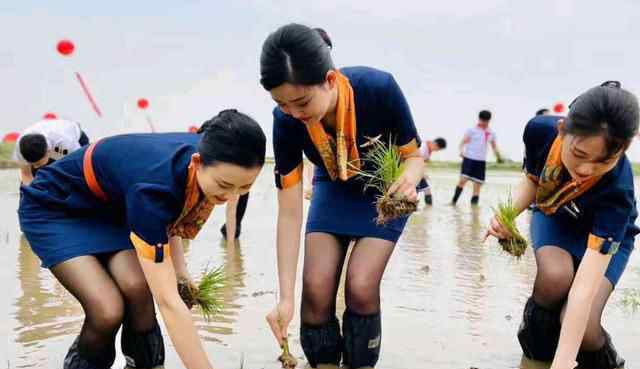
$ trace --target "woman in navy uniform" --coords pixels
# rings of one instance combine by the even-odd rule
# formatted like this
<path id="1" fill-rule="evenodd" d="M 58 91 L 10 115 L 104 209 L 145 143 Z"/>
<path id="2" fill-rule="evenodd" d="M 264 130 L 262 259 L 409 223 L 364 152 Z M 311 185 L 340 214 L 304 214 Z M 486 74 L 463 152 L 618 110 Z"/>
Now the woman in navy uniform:
<path id="1" fill-rule="evenodd" d="M 537 263 L 537 273 L 532 295 L 526 303 L 518 337 L 524 353 L 529 358 L 553 362 L 552 369 L 573 369 L 577 360 L 580 368 L 608 369 L 621 367 L 625 362 L 617 353 L 608 334 L 601 325 L 602 314 L 608 299 L 625 268 L 633 248 L 634 238 L 640 230 L 634 223 L 637 215 L 631 164 L 624 153 L 638 130 L 639 111 L 636 97 L 620 87 L 619 82 L 607 82 L 579 96 L 572 104 L 567 119 L 542 114 L 534 118 L 527 124 L 524 132 L 526 177 L 522 180 L 513 202 L 520 212 L 535 202 L 531 223 L 531 237 Z M 506 230 L 494 217 L 487 233 L 500 238 L 509 237 Z"/>
<path id="2" fill-rule="evenodd" d="M 376 226 L 375 193 L 363 191 L 364 183 L 357 175 L 358 170 L 370 170 L 369 164 L 360 160 L 369 148 L 369 140 L 376 139 L 394 143 L 399 147 L 405 167 L 402 177 L 391 187 L 389 193 L 417 202 L 417 186 L 423 177 L 424 163 L 418 151 L 420 141 L 407 103 L 393 76 L 386 72 L 367 67 L 335 68 L 331 59 L 329 43 L 316 30 L 297 24 L 290 24 L 279 28 L 264 41 L 261 58 L 261 83 L 278 105 L 274 110 L 273 140 L 275 159 L 275 171 L 279 208 L 278 213 L 277 240 L 280 301 L 267 318 L 275 336 L 281 344 L 293 315 L 293 297 L 299 248 L 303 203 L 302 190 L 303 152 L 316 167 L 313 193 L 306 226 L 301 313 L 301 345 L 311 366 L 315 368 L 319 364 L 339 364 L 344 353 L 344 364 L 351 368 L 374 367 L 379 357 L 381 334 L 380 301 L 380 282 L 389 259 L 408 218 L 403 216 L 382 226 Z M 336 297 L 339 280 L 348 246 L 353 240 L 355 244 L 347 268 L 345 291 L 347 308 L 343 316 L 342 336 L 336 313 Z"/>
<path id="3" fill-rule="evenodd" d="M 229 197 L 248 192 L 264 163 L 266 141 L 262 130 L 254 120 L 234 110 L 227 110 L 214 117 L 202 135 L 185 133 L 124 135 L 107 138 L 75 152 L 43 169 L 30 186 L 21 188 L 22 194 L 19 210 L 20 225 L 34 251 L 65 288 L 78 299 L 85 313 L 85 320 L 81 331 L 65 358 L 64 369 L 91 368 L 110 368 L 115 358 L 115 334 L 122 325 L 122 350 L 130 367 L 151 368 L 164 364 L 164 344 L 155 316 L 153 298 L 157 302 L 172 341 L 186 368 L 211 368 L 188 309 L 177 292 L 176 276 L 187 277 L 181 239 L 195 237 L 215 205 L 224 203 Z"/>

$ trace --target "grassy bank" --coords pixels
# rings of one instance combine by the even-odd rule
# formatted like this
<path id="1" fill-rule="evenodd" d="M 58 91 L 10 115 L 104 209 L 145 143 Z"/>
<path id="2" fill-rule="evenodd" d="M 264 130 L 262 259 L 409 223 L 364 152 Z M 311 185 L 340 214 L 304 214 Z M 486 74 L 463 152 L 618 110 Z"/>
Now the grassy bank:
<path id="1" fill-rule="evenodd" d="M 15 144 L 11 143 L 0 143 L 0 169 L 18 168 L 17 164 L 13 161 L 11 159 L 14 150 Z"/>
<path id="2" fill-rule="evenodd" d="M 0 169 L 18 168 L 17 164 L 11 160 L 11 158 L 15 145 L 12 143 L 0 143 Z M 493 162 L 487 162 L 487 170 L 506 171 L 521 171 L 522 162 L 509 161 L 500 164 Z M 460 166 L 460 161 L 432 161 L 427 164 L 427 168 L 432 169 L 444 169 L 459 170 Z M 640 176 L 640 163 L 633 163 L 633 170 L 635 176 Z M 273 164 L 274 160 L 271 156 L 265 160 L 269 164 Z"/>
<path id="3" fill-rule="evenodd" d="M 520 172 L 522 169 L 522 162 L 511 161 L 507 161 L 499 164 L 495 162 L 487 162 L 487 170 L 492 171 L 507 171 Z M 461 161 L 431 161 L 427 163 L 427 170 L 431 169 L 438 170 L 456 170 L 456 171 L 460 169 Z M 632 163 L 633 170 L 634 176 L 640 176 L 640 163 Z M 266 162 L 270 164 L 274 162 L 273 158 L 267 158 Z"/>

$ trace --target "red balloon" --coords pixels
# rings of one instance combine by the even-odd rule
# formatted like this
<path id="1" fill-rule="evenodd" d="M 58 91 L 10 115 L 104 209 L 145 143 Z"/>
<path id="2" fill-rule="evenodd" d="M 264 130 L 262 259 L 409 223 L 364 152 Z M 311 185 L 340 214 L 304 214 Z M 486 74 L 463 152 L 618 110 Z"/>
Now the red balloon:
<path id="1" fill-rule="evenodd" d="M 20 134 L 17 132 L 9 132 L 11 133 L 7 133 L 3 138 L 2 142 L 7 143 L 12 142 L 16 142 Z"/>
<path id="2" fill-rule="evenodd" d="M 57 49 L 60 54 L 64 56 L 68 56 L 72 54 L 74 52 L 75 46 L 72 41 L 68 40 L 60 40 L 57 45 Z"/>
<path id="3" fill-rule="evenodd" d="M 188 132 L 191 133 L 197 133 L 198 129 L 198 127 L 196 126 L 191 126 L 188 128 Z"/>
<path id="4" fill-rule="evenodd" d="M 53 120 L 57 119 L 57 115 L 55 113 L 47 112 L 43 117 L 43 119 L 48 120 Z"/>
<path id="5" fill-rule="evenodd" d="M 554 112 L 559 113 L 560 113 L 564 112 L 565 108 L 564 104 L 560 102 L 559 102 L 555 104 L 553 108 Z"/>
<path id="6" fill-rule="evenodd" d="M 149 104 L 149 102 L 147 99 L 143 98 L 142 98 L 137 101 L 137 102 L 138 107 L 143 110 L 148 108 Z"/>

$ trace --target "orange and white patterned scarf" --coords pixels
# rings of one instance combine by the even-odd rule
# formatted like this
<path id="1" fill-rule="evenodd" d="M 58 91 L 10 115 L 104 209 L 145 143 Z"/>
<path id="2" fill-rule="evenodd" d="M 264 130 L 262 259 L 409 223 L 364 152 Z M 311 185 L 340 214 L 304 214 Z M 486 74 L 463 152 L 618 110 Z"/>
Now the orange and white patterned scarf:
<path id="1" fill-rule="evenodd" d="M 561 155 L 563 140 L 561 135 L 558 135 L 554 141 L 550 150 L 544 167 L 537 181 L 538 185 L 536 196 L 536 205 L 544 214 L 550 215 L 556 212 L 558 208 L 581 195 L 595 185 L 603 176 L 594 176 L 582 182 L 571 179 L 567 181 L 562 181 L 562 173 L 565 169 L 561 159 Z"/>
<path id="2" fill-rule="evenodd" d="M 180 215 L 176 221 L 168 227 L 168 233 L 170 237 L 175 236 L 179 236 L 186 239 L 194 239 L 209 217 L 215 205 L 205 197 L 199 188 L 196 178 L 196 167 L 193 162 L 189 164 L 184 206 Z"/>
<path id="3" fill-rule="evenodd" d="M 325 131 L 321 121 L 306 124 L 306 128 L 313 143 L 321 157 L 331 180 L 335 181 L 337 178 L 346 181 L 357 173 L 361 166 L 356 140 L 356 115 L 353 89 L 347 77 L 338 71 L 336 71 L 337 77 L 336 81 L 338 92 L 336 111 L 336 136 L 335 140 L 329 135 Z"/>

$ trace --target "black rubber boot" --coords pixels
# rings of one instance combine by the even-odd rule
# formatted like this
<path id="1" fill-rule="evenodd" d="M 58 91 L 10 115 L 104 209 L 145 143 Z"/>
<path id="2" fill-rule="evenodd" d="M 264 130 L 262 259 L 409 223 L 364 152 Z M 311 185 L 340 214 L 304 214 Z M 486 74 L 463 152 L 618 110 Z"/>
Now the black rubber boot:
<path id="1" fill-rule="evenodd" d="M 433 204 L 432 195 L 425 195 L 424 197 L 424 201 L 426 205 L 431 205 Z"/>
<path id="2" fill-rule="evenodd" d="M 348 310 L 344 312 L 343 324 L 344 346 L 344 364 L 351 369 L 355 369 L 363 367 L 375 367 L 379 357 L 381 345 L 381 317 L 380 313 L 372 315 L 359 315 Z"/>
<path id="3" fill-rule="evenodd" d="M 225 240 L 227 239 L 227 237 L 226 224 L 223 224 L 220 229 L 220 231 Z M 241 231 L 241 227 L 238 225 L 236 226 L 235 239 L 238 239 L 240 235 Z"/>
<path id="4" fill-rule="evenodd" d="M 110 369 L 115 359 L 116 353 L 113 345 L 102 352 L 98 352 L 94 350 L 90 352 L 85 352 L 79 348 L 79 337 L 77 337 L 71 346 L 64 360 L 63 369 Z"/>
<path id="5" fill-rule="evenodd" d="M 580 351 L 577 356 L 578 369 L 613 369 L 624 368 L 625 360 L 619 356 L 611 341 L 610 335 L 604 330 L 605 338 L 605 342 L 602 348 L 597 351 Z"/>
<path id="6" fill-rule="evenodd" d="M 553 359 L 558 343 L 560 332 L 560 310 L 553 310 L 545 308 L 535 303 L 533 297 L 530 297 L 526 303 L 523 315 L 523 320 L 518 330 L 517 336 L 525 356 L 530 359 L 541 361 L 550 361 Z"/>
<path id="7" fill-rule="evenodd" d="M 121 348 L 126 360 L 128 368 L 142 368 L 149 369 L 164 365 L 165 355 L 163 339 L 161 331 L 159 326 L 156 322 L 153 328 L 147 332 L 141 333 L 135 332 L 125 324 L 123 328 L 121 340 Z"/>
<path id="8" fill-rule="evenodd" d="M 240 196 L 237 204 L 236 213 L 236 226 L 235 239 L 238 239 L 241 233 L 241 229 L 242 223 L 246 210 L 248 202 L 249 197 L 249 193 Z M 226 224 L 223 224 L 220 231 L 224 238 L 227 239 Z"/>
<path id="9" fill-rule="evenodd" d="M 457 202 L 463 190 L 463 187 L 456 186 L 456 187 L 453 199 L 452 198 L 452 203 L 454 206 Z"/>
<path id="10" fill-rule="evenodd" d="M 338 320 L 334 317 L 330 322 L 319 326 L 302 323 L 300 329 L 301 345 L 310 366 L 314 368 L 321 364 L 327 364 L 339 366 L 341 358 L 342 348 L 342 338 L 340 335 L 340 329 Z"/>

